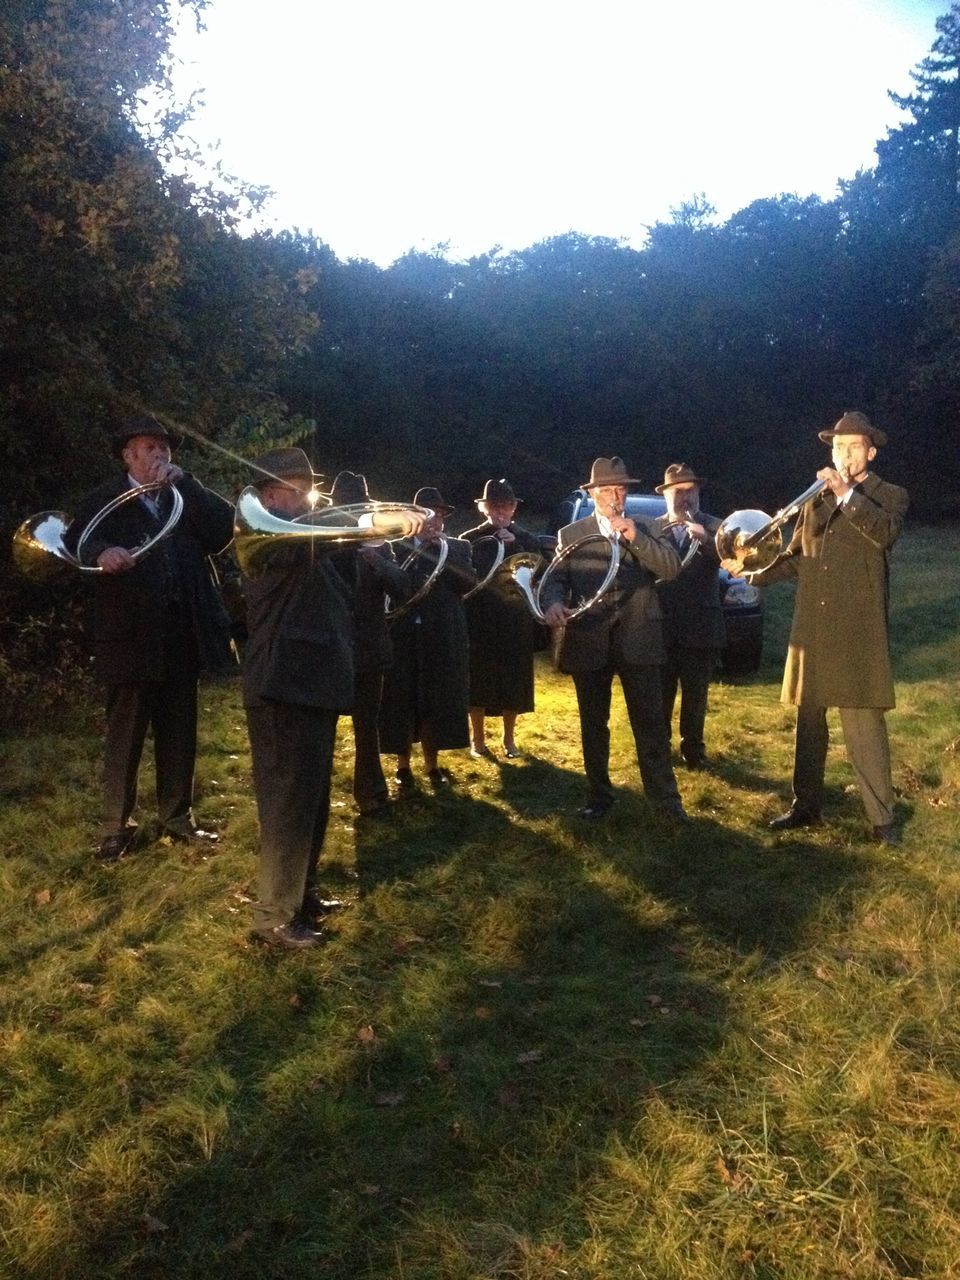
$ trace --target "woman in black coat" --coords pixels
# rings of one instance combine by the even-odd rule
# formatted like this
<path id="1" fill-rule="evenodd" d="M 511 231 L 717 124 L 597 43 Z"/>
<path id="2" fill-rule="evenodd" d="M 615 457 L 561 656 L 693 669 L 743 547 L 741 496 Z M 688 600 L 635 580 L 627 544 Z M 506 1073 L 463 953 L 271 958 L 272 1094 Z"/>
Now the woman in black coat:
<path id="1" fill-rule="evenodd" d="M 503 592 L 492 585 L 477 592 L 466 604 L 469 637 L 471 754 L 476 758 L 492 756 L 485 740 L 485 716 L 503 717 L 503 750 L 508 759 L 520 756 L 514 737 L 517 715 L 534 710 L 533 654 L 541 631 L 519 592 Z M 474 563 L 481 580 L 493 565 L 497 550 L 494 539 L 504 542 L 504 557 L 524 551 L 540 553 L 539 538 L 512 522 L 519 504 L 512 486 L 504 479 L 488 480 L 476 504 L 486 521 L 461 536 L 474 545 Z"/>
<path id="2" fill-rule="evenodd" d="M 381 751 L 397 755 L 396 782 L 401 790 L 414 786 L 410 764 L 412 744 L 420 741 L 428 777 L 434 786 L 450 783 L 450 772 L 438 764 L 438 751 L 467 747 L 469 740 L 467 712 L 468 686 L 468 641 L 462 596 L 477 582 L 466 543 L 451 537 L 445 566 L 426 596 L 398 615 L 391 629 L 393 664 L 385 673 L 380 713 Z M 438 545 L 445 517 L 453 508 L 446 504 L 436 488 L 420 488 L 413 503 L 431 508 L 436 514 L 422 528 L 417 544 L 402 544 L 397 557 L 402 561 L 406 552 L 401 548 L 427 545 L 427 552 L 408 569 L 416 587 L 424 581 L 437 561 L 430 544 Z"/>

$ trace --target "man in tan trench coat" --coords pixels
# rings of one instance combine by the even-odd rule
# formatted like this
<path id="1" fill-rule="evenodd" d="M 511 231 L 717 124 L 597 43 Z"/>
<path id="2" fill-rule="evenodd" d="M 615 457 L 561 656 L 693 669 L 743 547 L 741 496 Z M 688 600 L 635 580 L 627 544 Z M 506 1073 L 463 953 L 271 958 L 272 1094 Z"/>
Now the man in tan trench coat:
<path id="1" fill-rule="evenodd" d="M 839 711 L 847 754 L 855 771 L 874 839 L 886 844 L 898 844 L 885 712 L 895 704 L 888 635 L 889 554 L 901 531 L 908 503 L 906 490 L 878 479 L 867 468 L 887 439 L 863 413 L 846 412 L 833 428 L 819 433 L 819 438 L 832 446 L 832 465 L 817 472 L 826 488 L 801 510 L 789 547 L 761 574 L 764 585 L 796 575 L 799 584 L 780 701 L 797 707 L 796 743 L 793 783 L 794 801 L 789 811 L 769 823 L 778 830 L 814 825 L 820 820 L 828 732 L 825 710 L 835 706 Z"/>

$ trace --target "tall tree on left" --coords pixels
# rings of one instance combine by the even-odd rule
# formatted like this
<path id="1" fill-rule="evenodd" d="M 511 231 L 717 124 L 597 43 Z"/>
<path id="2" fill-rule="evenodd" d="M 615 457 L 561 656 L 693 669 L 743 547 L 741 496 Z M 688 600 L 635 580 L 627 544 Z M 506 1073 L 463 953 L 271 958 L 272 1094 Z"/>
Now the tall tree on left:
<path id="1" fill-rule="evenodd" d="M 8 0 L 0 17 L 0 473 L 11 487 L 11 505 L 17 512 L 69 498 L 90 484 L 103 466 L 103 434 L 118 414 L 147 407 L 208 435 L 271 398 L 271 370 L 302 343 L 315 324 L 293 282 L 280 279 L 233 230 L 238 217 L 266 194 L 215 174 L 210 180 L 176 177 L 165 163 L 190 112 L 173 102 L 170 43 L 177 18 L 201 22 L 206 0 Z M 149 130 L 138 122 L 149 93 L 155 122 Z"/>

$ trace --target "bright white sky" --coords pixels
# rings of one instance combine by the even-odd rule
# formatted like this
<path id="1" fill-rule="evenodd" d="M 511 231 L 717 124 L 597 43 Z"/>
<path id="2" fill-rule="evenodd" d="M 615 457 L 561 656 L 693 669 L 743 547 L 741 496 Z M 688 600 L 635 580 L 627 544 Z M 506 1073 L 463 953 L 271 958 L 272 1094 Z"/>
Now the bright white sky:
<path id="1" fill-rule="evenodd" d="M 386 265 L 412 247 L 424 249 L 449 241 L 449 256 L 464 257 L 495 246 L 518 249 L 569 230 L 643 243 L 646 227 L 701 191 L 724 218 L 758 198 L 789 192 L 834 196 L 837 179 L 872 165 L 874 144 L 900 117 L 886 90 L 910 91 L 909 71 L 928 53 L 945 0 L 477 0 L 212 0 L 205 33 L 181 36 L 179 93 L 200 87 L 206 104 L 188 130 L 203 145 L 218 142 L 226 170 L 275 191 L 266 224 L 314 233 L 342 258 L 361 257 Z"/>

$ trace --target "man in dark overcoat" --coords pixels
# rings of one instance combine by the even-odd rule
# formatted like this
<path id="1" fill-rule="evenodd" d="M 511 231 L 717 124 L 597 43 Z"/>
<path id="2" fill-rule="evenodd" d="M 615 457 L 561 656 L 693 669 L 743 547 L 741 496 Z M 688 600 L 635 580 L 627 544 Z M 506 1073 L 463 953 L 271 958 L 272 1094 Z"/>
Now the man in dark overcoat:
<path id="1" fill-rule="evenodd" d="M 717 653 L 723 646 L 725 635 L 719 585 L 719 560 L 713 536 L 722 521 L 700 510 L 700 487 L 704 482 L 685 462 L 667 466 L 663 484 L 656 487 L 667 503 L 667 513 L 653 524 L 658 532 L 670 532 L 684 568 L 675 579 L 658 582 L 657 590 L 663 616 L 663 629 L 666 660 L 662 669 L 663 707 L 669 736 L 678 689 L 680 693 L 679 733 L 681 754 L 688 768 L 699 770 L 707 765 L 704 731 L 710 681 Z"/>
<path id="2" fill-rule="evenodd" d="M 367 544 L 337 554 L 333 560 L 347 577 L 355 573 L 354 616 L 354 690 L 352 716 L 355 749 L 353 795 L 361 817 L 373 818 L 388 816 L 389 794 L 380 756 L 379 716 L 384 676 L 393 659 L 393 646 L 386 614 L 387 599 L 399 604 L 412 593 L 411 579 L 400 567 L 390 542 Z M 344 470 L 336 476 L 331 492 L 331 503 L 336 507 L 371 503 L 365 475 Z"/>
<path id="3" fill-rule="evenodd" d="M 861 411 L 851 411 L 818 437 L 832 446 L 832 465 L 816 472 L 826 488 L 801 509 L 789 546 L 759 578 L 764 585 L 795 576 L 798 589 L 780 700 L 798 708 L 791 810 L 769 823 L 775 830 L 815 825 L 820 819 L 828 736 L 826 709 L 838 707 L 848 756 L 856 774 L 873 837 L 886 845 L 898 842 L 885 711 L 895 705 L 889 642 L 889 555 L 901 532 L 909 500 L 905 489 L 883 481 L 868 468 L 887 438 Z"/>
<path id="4" fill-rule="evenodd" d="M 331 556 L 308 538 L 285 541 L 281 536 L 275 548 L 266 545 L 255 567 L 248 563 L 243 576 L 248 635 L 243 657 L 243 688 L 260 829 L 259 892 L 254 908 L 254 938 L 279 948 L 302 949 L 318 945 L 323 935 L 314 926 L 324 906 L 314 882 L 329 815 L 331 777 L 338 716 L 351 710 L 354 686 L 352 586 L 333 565 Z M 260 478 L 255 483 L 262 505 L 272 515 L 289 522 L 310 511 L 309 496 L 316 478 L 302 448 L 279 448 L 262 455 L 255 463 Z"/>
<path id="5" fill-rule="evenodd" d="M 533 655 L 542 631 L 519 592 L 501 590 L 497 580 L 473 593 L 465 603 L 469 636 L 471 753 L 475 758 L 492 756 L 485 738 L 485 716 L 502 717 L 502 746 L 507 758 L 520 757 L 514 734 L 517 716 L 534 710 L 534 682 Z M 496 564 L 497 544 L 502 544 L 504 558 L 522 552 L 541 554 L 539 538 L 514 521 L 519 501 L 507 479 L 489 479 L 476 503 L 485 521 L 462 534 L 462 538 L 471 543 L 473 563 L 482 581 Z"/>
<path id="6" fill-rule="evenodd" d="M 610 560 L 610 541 L 618 544 L 621 565 L 605 595 L 566 627 L 558 651 L 559 669 L 572 675 L 577 693 L 585 771 L 589 789 L 588 803 L 580 812 L 587 819 L 601 818 L 615 801 L 609 774 L 609 722 L 613 677 L 619 676 L 633 734 L 643 786 L 651 805 L 663 816 L 681 822 L 685 817 L 670 759 L 669 739 L 664 721 L 660 670 L 665 656 L 655 579 L 677 577 L 681 560 L 669 536 L 623 514 L 628 486 L 634 484 L 621 457 L 596 458 L 586 488 L 594 497 L 595 513 L 560 529 L 558 556 L 569 546 L 575 547 L 544 583 L 541 603 L 548 626 L 563 627 L 577 601 L 591 599 L 602 585 Z"/>
<path id="7" fill-rule="evenodd" d="M 397 756 L 396 782 L 402 794 L 415 786 L 410 764 L 412 743 L 420 742 L 427 776 L 434 787 L 444 787 L 452 781 L 449 770 L 439 765 L 438 751 L 463 748 L 469 745 L 468 714 L 468 635 L 462 596 L 477 582 L 468 543 L 456 538 L 447 538 L 447 561 L 428 592 L 418 599 L 416 590 L 407 609 L 401 608 L 391 626 L 395 660 L 385 674 L 380 720 L 381 750 Z M 409 567 L 415 589 L 420 587 L 436 565 L 445 518 L 454 510 L 434 485 L 419 488 L 413 502 L 436 513 L 415 538 L 397 547 L 401 564 L 413 550 L 421 553 Z"/>
<path id="8" fill-rule="evenodd" d="M 178 442 L 156 417 L 140 416 L 126 420 L 113 436 L 113 449 L 122 471 L 83 498 L 63 541 L 74 552 L 88 524 L 110 501 L 143 484 L 162 486 L 123 503 L 97 525 L 83 546 L 83 562 L 98 565 L 102 572 L 93 575 L 94 601 L 93 642 L 95 671 L 107 690 L 100 858 L 111 862 L 121 857 L 134 839 L 139 767 L 147 730 L 153 733 L 158 813 L 162 833 L 176 840 L 210 845 L 218 836 L 197 826 L 192 812 L 196 748 L 198 676 L 203 669 L 222 672 L 235 663 L 226 615 L 208 557 L 227 547 L 233 532 L 233 506 L 173 463 L 171 450 Z M 183 513 L 171 532 L 140 559 L 132 553 L 165 526 L 173 503 L 172 486 L 183 499 Z"/>

